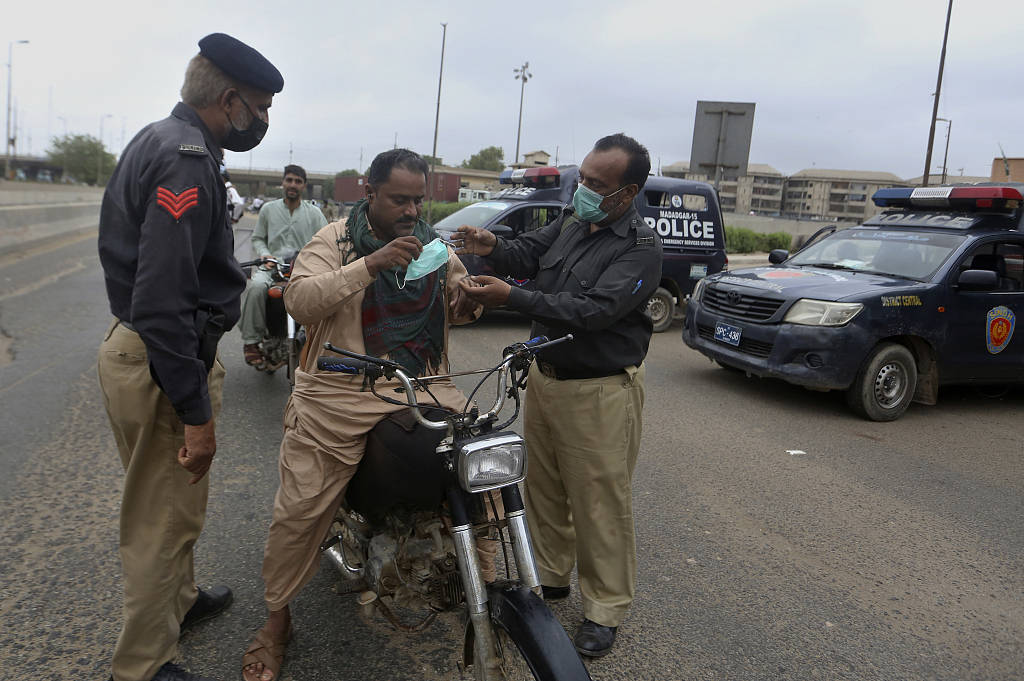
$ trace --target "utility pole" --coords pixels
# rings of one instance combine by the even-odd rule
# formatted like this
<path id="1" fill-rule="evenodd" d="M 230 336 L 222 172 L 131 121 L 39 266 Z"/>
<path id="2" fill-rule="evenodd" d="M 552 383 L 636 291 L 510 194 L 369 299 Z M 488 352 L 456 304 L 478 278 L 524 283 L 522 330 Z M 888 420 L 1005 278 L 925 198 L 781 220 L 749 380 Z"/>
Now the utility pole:
<path id="1" fill-rule="evenodd" d="M 442 21 L 441 25 L 443 29 L 438 88 L 436 112 L 435 117 L 435 125 L 430 170 L 428 181 L 429 189 L 429 197 L 427 222 L 432 225 L 432 207 L 434 199 L 434 171 L 436 163 L 440 102 L 442 83 L 447 23 Z"/>
<path id="2" fill-rule="evenodd" d="M 944 36 L 942 46 L 933 109 L 931 120 L 925 164 L 924 172 L 922 180 L 922 186 L 927 187 L 929 183 L 929 173 L 937 118 L 946 52 L 953 0 L 949 0 L 948 5 Z"/>
<path id="3" fill-rule="evenodd" d="M 942 178 L 941 183 L 945 184 L 947 180 L 947 173 L 948 165 L 947 167 L 949 145 L 951 130 L 951 126 L 952 122 L 951 119 L 943 118 L 937 118 L 936 121 L 942 121 L 947 123 L 947 131 L 945 149 L 944 158 L 942 168 Z"/>
<path id="4" fill-rule="evenodd" d="M 527 60 L 519 69 L 514 69 L 515 79 L 521 80 L 521 95 L 519 113 L 519 119 L 517 131 L 516 153 L 515 158 L 515 165 L 519 165 L 519 155 L 522 117 L 525 83 L 532 77 L 532 73 L 528 72 L 529 65 Z"/>
<path id="5" fill-rule="evenodd" d="M 11 150 L 14 143 L 11 132 L 12 76 L 13 46 L 16 44 L 28 44 L 29 40 L 17 40 L 9 42 L 7 69 L 7 112 L 5 142 L 5 162 L 4 179 L 7 180 L 11 179 L 11 171 L 10 166 L 11 154 Z"/>

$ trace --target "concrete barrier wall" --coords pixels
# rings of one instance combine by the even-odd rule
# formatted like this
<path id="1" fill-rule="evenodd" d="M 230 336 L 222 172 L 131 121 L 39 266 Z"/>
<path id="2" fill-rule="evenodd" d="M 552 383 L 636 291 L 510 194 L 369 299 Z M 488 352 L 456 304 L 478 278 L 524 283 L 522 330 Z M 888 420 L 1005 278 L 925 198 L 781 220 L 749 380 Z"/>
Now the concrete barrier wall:
<path id="1" fill-rule="evenodd" d="M 745 228 L 755 232 L 764 234 L 776 232 L 786 232 L 798 238 L 810 236 L 818 230 L 836 223 L 824 221 L 801 220 L 778 218 L 754 215 L 747 215 L 732 213 L 723 213 L 724 222 L 728 226 Z M 846 225 L 851 223 L 841 223 Z"/>
<path id="2" fill-rule="evenodd" d="M 97 203 L 101 201 L 104 189 L 78 185 L 65 185 L 45 183 L 19 182 L 6 182 L 0 179 L 0 206 L 52 204 L 77 203 Z"/>
<path id="3" fill-rule="evenodd" d="M 0 250 L 44 240 L 79 231 L 98 228 L 103 189 L 71 185 L 56 185 L 44 183 L 0 182 Z"/>

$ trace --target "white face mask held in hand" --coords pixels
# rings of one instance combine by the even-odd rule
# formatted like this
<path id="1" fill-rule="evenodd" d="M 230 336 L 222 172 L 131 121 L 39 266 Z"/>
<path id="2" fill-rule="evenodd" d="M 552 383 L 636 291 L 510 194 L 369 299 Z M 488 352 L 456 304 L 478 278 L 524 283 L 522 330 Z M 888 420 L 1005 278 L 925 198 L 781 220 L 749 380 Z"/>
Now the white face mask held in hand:
<path id="1" fill-rule="evenodd" d="M 421 254 L 407 266 L 404 278 L 398 287 L 402 289 L 408 281 L 421 278 L 437 270 L 446 264 L 449 256 L 447 247 L 439 238 L 435 238 L 423 247 Z"/>

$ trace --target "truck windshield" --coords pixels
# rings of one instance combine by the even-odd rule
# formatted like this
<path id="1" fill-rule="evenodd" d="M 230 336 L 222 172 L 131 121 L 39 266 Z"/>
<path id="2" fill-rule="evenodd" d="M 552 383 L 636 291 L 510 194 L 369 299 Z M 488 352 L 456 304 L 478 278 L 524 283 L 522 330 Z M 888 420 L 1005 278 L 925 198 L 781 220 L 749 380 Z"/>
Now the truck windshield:
<path id="1" fill-rule="evenodd" d="M 962 235 L 911 231 L 896 231 L 848 229 L 838 231 L 801 251 L 790 259 L 786 264 L 824 267 L 890 275 L 923 281 L 929 279 L 966 238 Z"/>
<path id="2" fill-rule="evenodd" d="M 434 224 L 435 229 L 452 232 L 464 225 L 479 227 L 485 224 L 494 216 L 510 207 L 510 203 L 494 201 L 485 201 L 476 203 L 461 209 Z"/>

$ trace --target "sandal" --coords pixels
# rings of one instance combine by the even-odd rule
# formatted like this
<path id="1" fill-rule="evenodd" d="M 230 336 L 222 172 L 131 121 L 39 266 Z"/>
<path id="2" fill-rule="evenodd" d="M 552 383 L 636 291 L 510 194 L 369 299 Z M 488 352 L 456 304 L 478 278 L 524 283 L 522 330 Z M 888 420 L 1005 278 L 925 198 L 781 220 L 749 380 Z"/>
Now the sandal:
<path id="1" fill-rule="evenodd" d="M 245 344 L 243 348 L 245 362 L 250 365 L 258 365 L 262 363 L 263 358 L 258 344 Z"/>
<path id="2" fill-rule="evenodd" d="M 242 665 L 242 678 L 246 681 L 262 681 L 262 674 L 266 671 L 271 671 L 273 681 L 278 678 L 283 663 L 285 650 L 292 637 L 292 631 L 290 626 L 284 637 L 275 641 L 265 629 L 260 629 L 256 634 L 251 644 L 243 656 Z M 262 664 L 264 669 L 258 672 L 247 669 L 250 665 Z"/>

